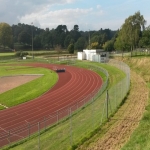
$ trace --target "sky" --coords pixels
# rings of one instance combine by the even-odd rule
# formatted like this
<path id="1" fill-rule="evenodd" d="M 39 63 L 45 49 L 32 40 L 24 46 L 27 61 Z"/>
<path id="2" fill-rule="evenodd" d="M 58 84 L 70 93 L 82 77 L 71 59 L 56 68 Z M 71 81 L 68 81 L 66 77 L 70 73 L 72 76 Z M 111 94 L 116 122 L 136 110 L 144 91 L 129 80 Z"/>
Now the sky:
<path id="1" fill-rule="evenodd" d="M 5 22 L 11 25 L 21 23 L 32 25 L 32 22 L 34 26 L 44 29 L 48 28 L 50 29 L 55 28 L 59 25 L 66 25 L 69 30 L 73 29 L 74 25 L 78 25 L 80 31 L 84 31 L 106 29 L 116 30 L 120 29 L 126 18 L 130 16 L 135 14 L 138 10 L 144 17 L 147 22 L 146 26 L 150 26 L 150 17 L 149 12 L 150 0 L 0 0 L 0 22 Z"/>

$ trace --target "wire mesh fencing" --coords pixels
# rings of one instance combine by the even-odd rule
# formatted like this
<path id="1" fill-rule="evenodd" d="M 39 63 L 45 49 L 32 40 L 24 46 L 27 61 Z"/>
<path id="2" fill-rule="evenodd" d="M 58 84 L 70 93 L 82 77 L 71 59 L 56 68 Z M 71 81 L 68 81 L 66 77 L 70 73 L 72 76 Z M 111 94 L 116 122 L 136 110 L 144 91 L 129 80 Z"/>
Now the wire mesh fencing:
<path id="1" fill-rule="evenodd" d="M 0 142 L 7 144 L 9 144 L 9 146 L 13 145 L 16 140 L 20 140 L 23 143 L 12 149 L 31 149 L 35 150 L 39 149 L 64 150 L 74 148 L 92 135 L 94 131 L 96 131 L 117 109 L 126 95 L 129 90 L 130 84 L 130 69 L 127 65 L 123 63 L 118 61 L 114 61 L 110 60 L 109 64 L 117 67 L 122 70 L 126 73 L 126 77 L 118 83 L 109 89 L 105 90 L 108 84 L 108 73 L 105 69 L 99 67 L 95 68 L 102 71 L 107 77 L 106 81 L 104 83 L 101 88 L 96 90 L 92 93 L 85 97 L 83 97 L 70 105 L 57 111 L 52 114 L 39 119 L 34 121 L 35 122 L 26 123 L 26 125 L 20 127 L 9 131 L 0 136 Z"/>

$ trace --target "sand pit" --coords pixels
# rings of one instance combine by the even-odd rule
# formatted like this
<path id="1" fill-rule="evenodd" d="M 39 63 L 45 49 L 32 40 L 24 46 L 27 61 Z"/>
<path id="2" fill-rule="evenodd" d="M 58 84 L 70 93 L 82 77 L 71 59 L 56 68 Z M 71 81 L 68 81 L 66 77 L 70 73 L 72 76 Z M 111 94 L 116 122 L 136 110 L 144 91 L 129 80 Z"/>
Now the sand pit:
<path id="1" fill-rule="evenodd" d="M 15 76 L 10 76 L 0 77 L 0 94 L 7 91 L 12 89 L 16 87 L 31 81 L 38 78 L 42 76 L 43 75 L 17 75 Z"/>

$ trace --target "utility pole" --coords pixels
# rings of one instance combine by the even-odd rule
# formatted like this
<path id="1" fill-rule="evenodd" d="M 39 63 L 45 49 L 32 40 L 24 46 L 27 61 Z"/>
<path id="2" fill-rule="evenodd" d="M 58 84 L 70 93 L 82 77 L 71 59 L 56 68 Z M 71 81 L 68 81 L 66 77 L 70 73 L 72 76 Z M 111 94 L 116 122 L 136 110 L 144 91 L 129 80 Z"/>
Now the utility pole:
<path id="1" fill-rule="evenodd" d="M 90 46 L 90 29 L 89 32 L 89 51 L 91 49 Z"/>
<path id="2" fill-rule="evenodd" d="M 34 59 L 33 50 L 33 22 L 31 23 L 32 25 L 31 29 L 32 27 L 32 59 Z"/>

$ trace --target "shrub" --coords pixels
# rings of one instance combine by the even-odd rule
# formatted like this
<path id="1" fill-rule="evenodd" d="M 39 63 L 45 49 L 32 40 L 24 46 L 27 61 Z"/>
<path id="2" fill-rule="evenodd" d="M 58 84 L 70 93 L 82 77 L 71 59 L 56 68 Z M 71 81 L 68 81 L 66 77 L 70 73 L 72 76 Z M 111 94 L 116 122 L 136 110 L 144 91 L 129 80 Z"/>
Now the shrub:
<path id="1" fill-rule="evenodd" d="M 72 54 L 74 53 L 74 45 L 72 44 L 70 44 L 67 49 L 68 49 L 69 53 Z"/>

